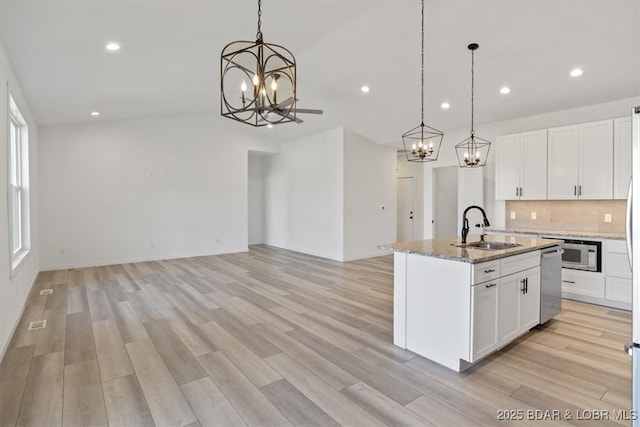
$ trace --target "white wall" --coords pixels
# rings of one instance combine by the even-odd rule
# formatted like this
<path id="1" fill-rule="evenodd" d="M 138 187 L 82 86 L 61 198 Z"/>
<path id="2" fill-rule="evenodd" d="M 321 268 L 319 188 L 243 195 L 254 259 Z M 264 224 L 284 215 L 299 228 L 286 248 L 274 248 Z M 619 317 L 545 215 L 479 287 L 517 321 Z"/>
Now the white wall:
<path id="1" fill-rule="evenodd" d="M 441 167 L 431 169 L 434 171 L 433 181 L 436 195 L 434 202 L 433 213 L 435 221 L 432 228 L 433 228 L 434 237 L 450 237 L 458 233 L 458 218 L 453 214 L 458 212 L 459 179 L 459 168 L 455 166 Z"/>
<path id="2" fill-rule="evenodd" d="M 264 155 L 249 153 L 248 160 L 248 244 L 252 245 L 264 243 L 265 202 L 264 167 Z"/>
<path id="3" fill-rule="evenodd" d="M 273 146 L 250 139 L 238 137 L 238 122 L 224 122 L 209 114 L 192 114 L 182 116 L 160 117 L 118 121 L 44 127 L 40 129 L 41 231 L 42 235 L 41 266 L 44 270 L 62 268 L 246 251 L 248 239 L 248 209 L 247 204 L 248 150 L 274 150 Z"/>
<path id="4" fill-rule="evenodd" d="M 548 113 L 511 120 L 477 125 L 475 135 L 494 142 L 497 136 L 567 125 L 626 116 L 630 115 L 632 106 L 640 105 L 640 97 L 635 97 L 610 102 Z M 495 146 L 492 145 L 488 162 L 483 171 L 484 207 L 492 225 L 499 226 L 504 226 L 505 220 L 505 202 L 501 200 L 495 200 Z M 439 167 L 457 164 L 454 146 L 458 143 L 469 136 L 469 128 L 446 130 L 437 164 L 432 166 Z M 426 240 L 431 238 L 431 229 L 425 225 L 432 223 L 430 218 L 432 195 L 432 182 L 431 173 L 424 173 L 425 228 L 424 235 Z M 461 217 L 461 212 L 467 206 L 458 206 L 458 217 Z M 425 168 L 432 168 L 430 164 Z"/>
<path id="5" fill-rule="evenodd" d="M 377 247 L 378 244 L 394 242 L 396 238 L 396 212 L 397 182 L 396 173 L 397 156 L 395 148 L 379 145 L 368 139 L 345 128 L 344 133 L 344 247 L 343 260 L 349 260 L 384 255 Z"/>
<path id="6" fill-rule="evenodd" d="M 265 158 L 265 244 L 337 260 L 343 260 L 343 174 L 344 144 L 342 127 L 297 140 L 281 144 L 279 154 Z"/>
<path id="7" fill-rule="evenodd" d="M 23 310 L 29 292 L 39 269 L 38 193 L 38 171 L 37 167 L 38 149 L 38 132 L 37 125 L 16 80 L 3 47 L 0 43 L 0 219 L 0 285 L 0 361 L 7 348 L 10 338 Z M 31 249 L 29 254 L 10 278 L 10 267 L 8 218 L 8 196 L 7 192 L 8 182 L 8 97 L 9 93 L 13 97 L 28 126 L 29 144 L 29 183 L 31 238 Z"/>

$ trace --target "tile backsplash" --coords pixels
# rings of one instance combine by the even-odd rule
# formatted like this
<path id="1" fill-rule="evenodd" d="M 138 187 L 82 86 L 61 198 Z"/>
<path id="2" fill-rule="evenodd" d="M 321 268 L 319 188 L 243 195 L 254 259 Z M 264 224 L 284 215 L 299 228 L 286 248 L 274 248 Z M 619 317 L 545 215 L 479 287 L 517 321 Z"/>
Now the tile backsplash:
<path id="1" fill-rule="evenodd" d="M 507 201 L 505 208 L 505 224 L 507 228 L 516 229 L 535 229 L 624 233 L 625 229 L 626 200 L 561 200 L 557 201 L 542 200 L 538 201 Z M 607 214 L 611 214 L 611 222 L 604 222 Z M 515 212 L 515 219 L 510 218 Z M 532 213 L 536 218 L 532 220 Z"/>

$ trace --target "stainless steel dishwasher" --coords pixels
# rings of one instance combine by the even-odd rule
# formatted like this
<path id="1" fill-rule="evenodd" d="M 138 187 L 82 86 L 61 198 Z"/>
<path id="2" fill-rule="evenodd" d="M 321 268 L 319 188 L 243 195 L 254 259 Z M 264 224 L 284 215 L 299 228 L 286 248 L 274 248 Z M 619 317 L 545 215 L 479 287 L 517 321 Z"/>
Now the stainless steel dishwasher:
<path id="1" fill-rule="evenodd" d="M 563 250 L 559 245 L 554 247 L 546 248 L 541 251 L 541 267 L 540 324 L 545 323 L 553 317 L 561 312 L 562 304 L 562 294 L 561 287 L 562 275 L 561 271 Z"/>

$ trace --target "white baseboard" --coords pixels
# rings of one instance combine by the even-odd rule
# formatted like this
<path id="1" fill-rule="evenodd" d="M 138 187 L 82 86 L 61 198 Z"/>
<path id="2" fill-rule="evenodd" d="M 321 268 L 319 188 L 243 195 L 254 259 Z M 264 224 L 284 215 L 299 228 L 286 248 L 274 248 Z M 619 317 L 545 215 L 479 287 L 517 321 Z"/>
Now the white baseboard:
<path id="1" fill-rule="evenodd" d="M 619 309 L 630 311 L 632 310 L 631 303 L 627 303 L 610 300 L 599 298 L 564 292 L 562 294 L 562 298 L 603 306 Z"/>
<path id="2" fill-rule="evenodd" d="M 393 254 L 393 251 L 389 250 L 379 250 L 374 253 L 367 254 L 363 255 L 359 255 L 348 257 L 343 258 L 343 261 L 346 262 L 358 260 L 383 256 L 389 255 Z"/>
<path id="3" fill-rule="evenodd" d="M 210 251 L 196 252 L 184 254 L 165 255 L 161 255 L 145 257 L 120 259 L 115 259 L 99 261 L 91 261 L 50 266 L 43 266 L 40 271 L 52 271 L 69 269 L 95 267 L 113 265 L 153 261 L 179 259 L 196 257 L 211 256 L 235 253 L 248 252 L 248 248 L 247 246 L 239 248 L 222 250 L 220 251 Z"/>
<path id="4" fill-rule="evenodd" d="M 13 327 L 12 327 L 7 340 L 4 344 L 0 350 L 0 364 L 3 361 L 10 344 L 13 338 L 17 328 L 23 315 L 37 279 L 39 273 L 37 271 L 31 281 L 31 284 L 22 305 L 22 307 L 18 315 L 15 320 Z"/>

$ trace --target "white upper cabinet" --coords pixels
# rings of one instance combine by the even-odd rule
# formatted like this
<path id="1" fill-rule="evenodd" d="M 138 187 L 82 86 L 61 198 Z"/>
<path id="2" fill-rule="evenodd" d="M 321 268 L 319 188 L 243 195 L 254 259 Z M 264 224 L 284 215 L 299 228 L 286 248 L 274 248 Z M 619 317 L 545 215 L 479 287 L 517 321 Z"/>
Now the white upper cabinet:
<path id="1" fill-rule="evenodd" d="M 532 200 L 542 200 L 547 198 L 547 130 L 541 130 L 521 134 L 522 157 L 521 180 L 521 199 Z"/>
<path id="2" fill-rule="evenodd" d="M 631 176 L 632 161 L 631 148 L 631 117 L 625 117 L 614 120 L 614 193 L 613 197 L 616 199 L 626 199 L 628 188 Z"/>
<path id="3" fill-rule="evenodd" d="M 514 135 L 509 135 L 496 138 L 496 199 L 507 200 L 512 200 L 519 199 L 521 153 L 520 137 L 518 133 Z"/>
<path id="4" fill-rule="evenodd" d="M 613 199 L 613 119 L 579 125 L 581 146 L 580 151 L 579 178 L 578 182 L 579 188 L 578 195 L 580 199 Z"/>
<path id="5" fill-rule="evenodd" d="M 553 128 L 548 130 L 548 199 L 572 199 L 577 197 L 579 135 L 578 126 L 565 126 L 567 127 Z"/>
<path id="6" fill-rule="evenodd" d="M 496 158 L 496 198 L 506 200 L 538 200 L 547 198 L 547 130 L 537 131 L 504 136 L 496 138 L 497 153 Z"/>
<path id="7" fill-rule="evenodd" d="M 602 121 L 549 129 L 548 134 L 548 199 L 613 199 L 613 120 Z"/>

